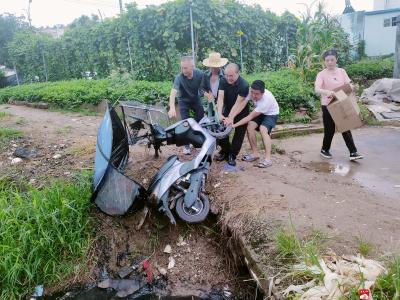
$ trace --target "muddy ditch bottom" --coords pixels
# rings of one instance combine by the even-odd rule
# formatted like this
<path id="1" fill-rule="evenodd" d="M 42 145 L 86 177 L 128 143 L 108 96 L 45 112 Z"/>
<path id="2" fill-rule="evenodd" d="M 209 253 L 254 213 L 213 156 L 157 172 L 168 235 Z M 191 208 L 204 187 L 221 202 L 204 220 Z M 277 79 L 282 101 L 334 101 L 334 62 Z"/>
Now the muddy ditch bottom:
<path id="1" fill-rule="evenodd" d="M 220 232 L 215 215 L 210 214 L 206 221 L 197 225 L 191 225 L 178 221 L 176 226 L 171 225 L 164 216 L 150 209 L 150 213 L 141 230 L 137 231 L 131 227 L 137 220 L 135 214 L 120 218 L 105 216 L 100 220 L 98 230 L 103 235 L 95 245 L 92 267 L 89 278 L 86 284 L 75 286 L 65 289 L 54 289 L 54 293 L 37 299 L 55 300 L 60 299 L 78 300 L 89 299 L 213 299 L 262 299 L 262 295 L 247 268 L 245 259 L 240 251 L 234 238 Z M 118 296 L 117 293 L 125 291 L 112 288 L 101 289 L 97 286 L 108 278 L 115 282 L 130 281 L 136 281 L 141 287 L 128 296 Z M 143 270 L 134 271 L 122 280 L 119 273 L 128 266 L 144 259 L 149 260 L 154 279 L 151 284 L 146 283 L 148 278 Z M 176 265 L 171 269 L 167 267 L 172 256 Z M 172 249 L 170 254 L 165 253 L 165 245 L 170 245 Z M 162 274 L 159 268 L 164 268 L 168 273 Z"/>
<path id="2" fill-rule="evenodd" d="M 243 255 L 235 238 L 221 228 L 217 216 L 211 213 L 203 223 L 191 225 L 179 220 L 178 215 L 176 227 L 170 224 L 167 216 L 158 212 L 155 207 L 149 207 L 148 213 L 142 226 L 138 227 L 142 220 L 144 210 L 118 217 L 108 216 L 100 212 L 97 208 L 93 208 L 92 217 L 96 222 L 96 240 L 88 258 L 90 271 L 87 279 L 79 280 L 80 285 L 66 285 L 62 287 L 55 287 L 45 299 L 200 299 L 262 299 L 262 293 L 258 290 L 257 285 L 249 272 L 246 263 L 247 259 Z M 141 184 L 146 188 L 157 171 L 165 162 L 168 156 L 176 153 L 176 148 L 164 147 L 160 158 L 154 158 L 154 152 L 143 146 L 135 146 L 130 149 L 130 159 L 125 174 Z M 147 279 L 144 270 L 137 270 L 126 276 L 120 277 L 121 271 L 136 264 L 142 264 L 144 260 L 148 260 L 155 280 L 151 285 L 146 284 L 136 292 L 124 297 L 116 297 L 118 289 L 101 289 L 96 286 L 107 278 L 117 281 L 138 279 L 142 281 Z M 178 153 L 182 160 L 192 159 L 187 156 L 182 156 Z M 166 246 L 170 247 L 169 253 L 165 252 Z M 175 265 L 169 268 L 172 259 Z"/>

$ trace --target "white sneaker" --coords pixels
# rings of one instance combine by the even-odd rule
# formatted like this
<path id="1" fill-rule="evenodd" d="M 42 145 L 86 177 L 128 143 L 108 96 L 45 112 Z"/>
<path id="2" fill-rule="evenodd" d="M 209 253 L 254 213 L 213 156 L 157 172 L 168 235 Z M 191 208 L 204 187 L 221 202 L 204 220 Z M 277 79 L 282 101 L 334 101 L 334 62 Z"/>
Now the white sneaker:
<path id="1" fill-rule="evenodd" d="M 183 154 L 186 155 L 191 155 L 191 151 L 190 147 L 184 147 L 183 150 Z"/>

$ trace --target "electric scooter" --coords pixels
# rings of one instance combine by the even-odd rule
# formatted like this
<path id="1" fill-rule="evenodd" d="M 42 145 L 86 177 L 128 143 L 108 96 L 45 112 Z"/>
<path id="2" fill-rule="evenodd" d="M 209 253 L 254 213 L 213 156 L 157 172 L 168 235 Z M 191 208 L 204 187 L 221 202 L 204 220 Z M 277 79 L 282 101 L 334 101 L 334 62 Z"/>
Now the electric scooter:
<path id="1" fill-rule="evenodd" d="M 198 223 L 204 221 L 210 210 L 209 200 L 205 192 L 205 185 L 216 147 L 216 139 L 210 133 L 207 127 L 211 125 L 204 120 L 202 126 L 191 118 L 180 121 L 164 129 L 152 116 L 152 114 L 165 114 L 162 109 L 135 102 L 120 102 L 123 122 L 117 114 L 108 112 L 109 117 L 105 117 L 100 128 L 104 127 L 103 124 L 108 124 L 112 131 L 118 129 L 117 139 L 113 139 L 112 148 L 120 156 L 114 159 L 111 151 L 110 155 L 105 155 L 109 162 L 118 161 L 118 165 L 110 165 L 122 175 L 126 165 L 128 153 L 124 154 L 120 151 L 127 148 L 113 143 L 134 145 L 144 141 L 150 147 L 154 147 L 156 158 L 159 154 L 160 148 L 164 144 L 181 146 L 190 144 L 200 149 L 195 157 L 189 161 L 180 161 L 177 155 L 170 156 L 164 164 L 153 177 L 147 191 L 138 183 L 129 179 L 137 188 L 130 188 L 127 183 L 119 185 L 123 188 L 128 188 L 129 192 L 114 191 L 118 196 L 113 199 L 102 197 L 95 197 L 95 202 L 104 213 L 115 214 L 125 214 L 140 199 L 144 199 L 157 206 L 159 211 L 165 213 L 173 224 L 177 224 L 172 212 L 173 208 L 181 219 L 189 223 Z M 96 163 L 99 159 L 95 163 L 95 172 L 94 189 L 97 195 L 105 194 L 98 190 L 103 186 L 110 186 L 110 184 L 99 184 L 99 178 L 107 182 L 107 176 L 96 176 Z M 100 148 L 98 135 L 98 146 L 96 150 L 96 156 L 105 154 Z M 128 114 L 130 109 L 142 113 Z M 115 183 L 115 176 L 110 176 Z M 125 130 L 121 131 L 121 124 Z M 123 209 L 118 206 L 122 203 Z M 127 203 L 131 203 L 130 207 Z"/>

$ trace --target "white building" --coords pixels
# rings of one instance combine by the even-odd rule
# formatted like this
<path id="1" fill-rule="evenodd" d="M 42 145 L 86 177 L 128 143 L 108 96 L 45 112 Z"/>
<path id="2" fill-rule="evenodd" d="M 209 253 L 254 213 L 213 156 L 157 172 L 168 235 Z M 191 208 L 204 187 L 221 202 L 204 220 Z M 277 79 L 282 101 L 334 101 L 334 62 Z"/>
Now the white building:
<path id="1" fill-rule="evenodd" d="M 380 10 L 384 10 L 398 8 L 400 7 L 400 0 L 374 0 L 374 11 Z"/>
<path id="2" fill-rule="evenodd" d="M 395 53 L 396 34 L 397 16 L 400 16 L 400 0 L 374 0 L 374 11 L 369 12 L 363 11 L 355 12 L 350 3 L 350 0 L 346 0 L 346 7 L 344 12 L 339 18 L 342 27 L 349 35 L 351 44 L 356 47 L 361 40 L 365 41 L 365 54 L 368 56 L 379 56 Z"/>

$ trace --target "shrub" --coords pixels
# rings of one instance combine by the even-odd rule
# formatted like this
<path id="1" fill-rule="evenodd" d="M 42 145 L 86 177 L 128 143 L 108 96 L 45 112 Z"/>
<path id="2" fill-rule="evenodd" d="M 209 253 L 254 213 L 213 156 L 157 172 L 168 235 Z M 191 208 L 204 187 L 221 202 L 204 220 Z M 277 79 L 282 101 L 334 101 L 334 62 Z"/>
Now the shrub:
<path id="1" fill-rule="evenodd" d="M 109 99 L 116 100 L 135 100 L 146 103 L 150 104 L 161 103 L 167 106 L 172 83 L 168 82 L 157 82 L 139 81 L 135 81 L 131 80 L 126 82 L 119 82 L 111 81 L 109 91 Z"/>
<path id="2" fill-rule="evenodd" d="M 308 108 L 310 112 L 314 112 L 318 98 L 315 94 L 312 84 L 303 82 L 298 71 L 287 69 L 282 69 L 278 71 L 272 72 L 255 74 L 244 76 L 249 82 L 250 85 L 253 80 L 259 79 L 264 81 L 268 90 L 272 92 L 280 106 L 281 114 L 288 114 L 288 111 L 293 111 L 301 107 Z"/>
<path id="3" fill-rule="evenodd" d="M 95 105 L 106 99 L 112 102 L 123 99 L 127 100 L 135 99 L 147 103 L 151 103 L 160 102 L 167 103 L 171 84 L 167 82 L 125 81 L 124 83 L 107 79 L 100 80 L 78 80 L 28 84 L 14 87 L 5 88 L 0 90 L 0 103 L 12 100 L 16 100 L 32 102 L 37 102 L 41 101 L 49 103 L 53 106 L 68 109 L 78 108 L 83 104 L 91 104 Z"/>
<path id="4" fill-rule="evenodd" d="M 346 67 L 345 68 L 350 78 L 351 78 L 355 81 L 361 81 L 377 79 L 388 77 L 388 78 L 392 78 L 393 74 L 394 61 L 393 58 L 387 58 L 383 59 L 366 59 L 362 60 L 358 63 L 352 64 Z"/>
<path id="5" fill-rule="evenodd" d="M 10 87 L 0 90 L 0 103 L 9 101 L 10 99 L 33 102 L 42 101 L 49 103 L 56 107 L 71 109 L 77 108 L 83 104 L 98 104 L 101 100 L 106 99 L 112 102 L 119 100 L 137 100 L 142 102 L 151 104 L 160 103 L 167 105 L 172 82 L 154 82 L 140 81 L 129 79 L 114 79 L 90 80 L 78 80 L 28 84 L 17 87 Z M 256 79 L 264 80 L 268 89 L 274 94 L 281 108 L 281 115 L 291 115 L 294 110 L 300 107 L 306 107 L 312 112 L 315 108 L 316 95 L 314 93 L 312 85 L 308 83 L 304 83 L 299 76 L 298 72 L 287 69 L 283 69 L 275 72 L 260 73 L 244 76 L 250 83 Z"/>

